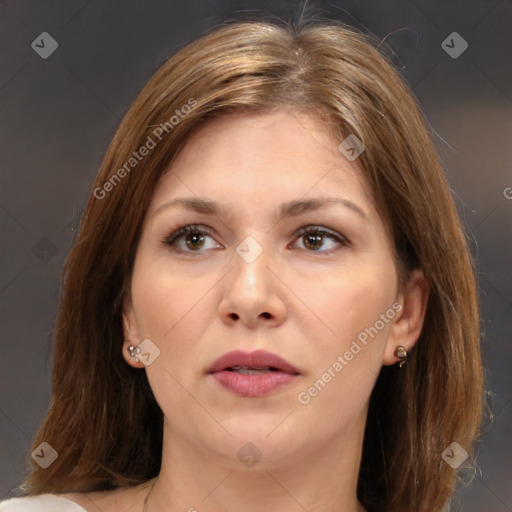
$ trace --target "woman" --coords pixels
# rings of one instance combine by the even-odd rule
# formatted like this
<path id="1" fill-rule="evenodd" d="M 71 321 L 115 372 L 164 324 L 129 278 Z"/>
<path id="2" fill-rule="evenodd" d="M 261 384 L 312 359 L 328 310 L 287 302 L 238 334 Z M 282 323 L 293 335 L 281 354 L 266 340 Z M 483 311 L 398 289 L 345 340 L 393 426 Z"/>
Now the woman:
<path id="1" fill-rule="evenodd" d="M 40 510 L 112 511 L 243 510 L 317 511 L 441 511 L 454 489 L 455 469 L 470 455 L 481 423 L 482 372 L 478 334 L 479 320 L 473 272 L 463 231 L 424 119 L 407 86 L 367 37 L 336 23 L 304 24 L 298 28 L 263 21 L 229 23 L 180 50 L 150 80 L 128 112 L 112 142 L 92 190 L 75 246 L 66 263 L 55 340 L 52 406 L 32 446 L 33 469 L 23 487 L 28 497 L 3 502 L 1 511 Z"/>

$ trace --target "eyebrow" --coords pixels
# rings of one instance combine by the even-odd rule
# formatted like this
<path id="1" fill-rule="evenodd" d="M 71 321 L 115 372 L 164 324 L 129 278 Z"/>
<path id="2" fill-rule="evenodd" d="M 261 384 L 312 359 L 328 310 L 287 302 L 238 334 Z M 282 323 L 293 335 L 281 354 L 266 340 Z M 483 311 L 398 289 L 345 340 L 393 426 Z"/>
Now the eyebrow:
<path id="1" fill-rule="evenodd" d="M 297 216 L 306 212 L 319 210 L 330 206 L 337 205 L 345 206 L 356 213 L 364 220 L 369 221 L 369 216 L 362 208 L 353 202 L 347 199 L 334 197 L 327 197 L 304 200 L 294 200 L 284 203 L 279 207 L 278 214 L 279 220 L 287 216 Z M 229 209 L 225 206 L 215 202 L 190 196 L 189 198 L 178 198 L 164 203 L 158 207 L 152 215 L 154 216 L 163 211 L 173 207 L 181 207 L 187 210 L 202 214 L 218 216 L 224 216 L 229 213 Z"/>

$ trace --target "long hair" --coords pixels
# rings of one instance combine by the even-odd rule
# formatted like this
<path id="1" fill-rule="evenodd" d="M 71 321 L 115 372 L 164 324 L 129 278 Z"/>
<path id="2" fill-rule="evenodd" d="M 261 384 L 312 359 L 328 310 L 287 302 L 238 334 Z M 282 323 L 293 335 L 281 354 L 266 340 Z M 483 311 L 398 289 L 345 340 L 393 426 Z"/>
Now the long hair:
<path id="1" fill-rule="evenodd" d="M 442 453 L 454 440 L 471 455 L 481 420 L 483 378 L 479 341 L 479 314 L 474 273 L 464 233 L 425 120 L 409 88 L 371 38 L 336 22 L 290 24 L 259 20 L 226 23 L 179 50 L 151 78 L 128 111 L 110 145 L 93 186 L 76 241 L 65 263 L 55 336 L 52 404 L 30 450 L 46 440 L 58 453 L 58 458 L 45 470 L 34 464 L 23 486 L 28 494 L 102 490 L 141 483 L 157 475 L 161 464 L 163 416 L 149 386 L 145 373 L 128 366 L 122 357 L 121 305 L 130 276 L 144 216 L 156 185 L 190 135 L 211 118 L 243 112 L 264 114 L 283 108 L 319 116 L 343 139 L 354 133 L 366 147 L 358 160 L 374 193 L 377 208 L 389 226 L 394 240 L 398 269 L 422 268 L 431 288 L 423 330 L 405 368 L 383 367 L 371 396 L 358 483 L 358 497 L 369 511 L 440 511 L 454 489 L 455 470 L 443 460 Z"/>

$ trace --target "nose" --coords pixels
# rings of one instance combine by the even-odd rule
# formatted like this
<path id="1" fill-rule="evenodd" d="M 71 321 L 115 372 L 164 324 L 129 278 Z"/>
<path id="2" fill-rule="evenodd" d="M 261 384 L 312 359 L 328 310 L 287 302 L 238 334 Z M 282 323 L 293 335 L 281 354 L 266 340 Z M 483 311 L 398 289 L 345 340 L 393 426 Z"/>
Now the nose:
<path id="1" fill-rule="evenodd" d="M 231 326 L 238 324 L 251 328 L 255 328 L 259 326 L 276 327 L 280 325 L 285 321 L 287 314 L 287 308 L 282 296 L 284 291 L 279 281 L 269 267 L 269 259 L 265 250 L 255 261 L 249 263 L 239 256 L 235 255 L 234 267 L 227 277 L 223 295 L 219 305 L 219 315 L 224 323 Z"/>

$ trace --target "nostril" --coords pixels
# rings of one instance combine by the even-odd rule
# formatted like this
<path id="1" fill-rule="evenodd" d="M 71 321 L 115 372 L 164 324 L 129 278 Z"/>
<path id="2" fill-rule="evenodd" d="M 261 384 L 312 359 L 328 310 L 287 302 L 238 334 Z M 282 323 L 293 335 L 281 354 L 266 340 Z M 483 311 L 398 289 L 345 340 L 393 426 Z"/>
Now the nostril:
<path id="1" fill-rule="evenodd" d="M 240 319 L 239 318 L 239 315 L 235 313 L 232 313 L 229 315 L 231 319 L 236 320 Z"/>
<path id="2" fill-rule="evenodd" d="M 271 314 L 267 312 L 263 312 L 265 313 L 262 313 L 262 316 L 267 319 L 271 318 Z"/>

